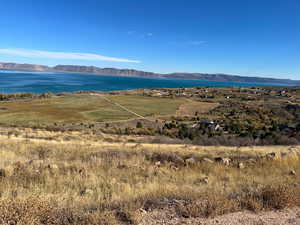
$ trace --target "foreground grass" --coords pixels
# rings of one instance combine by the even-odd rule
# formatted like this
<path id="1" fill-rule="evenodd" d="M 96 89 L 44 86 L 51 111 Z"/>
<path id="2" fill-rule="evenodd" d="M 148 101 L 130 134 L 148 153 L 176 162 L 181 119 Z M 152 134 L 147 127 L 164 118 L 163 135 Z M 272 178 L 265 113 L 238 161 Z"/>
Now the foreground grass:
<path id="1" fill-rule="evenodd" d="M 134 146 L 122 144 L 108 146 L 86 142 L 82 144 L 73 142 L 63 143 L 2 139 L 0 145 L 0 224 L 126 224 L 138 224 L 142 219 L 141 213 L 157 208 L 166 209 L 173 208 L 180 217 L 208 217 L 246 209 L 255 211 L 277 209 L 300 205 L 300 189 L 298 176 L 300 169 L 299 157 L 297 152 L 287 151 L 288 157 L 269 160 L 265 158 L 252 156 L 247 157 L 239 152 L 233 152 L 230 156 L 233 160 L 229 166 L 222 163 L 216 163 L 209 160 L 212 155 L 195 151 L 189 152 L 173 146 L 169 149 L 157 147 L 153 149 L 139 145 Z M 242 161 L 244 169 L 238 168 Z"/>

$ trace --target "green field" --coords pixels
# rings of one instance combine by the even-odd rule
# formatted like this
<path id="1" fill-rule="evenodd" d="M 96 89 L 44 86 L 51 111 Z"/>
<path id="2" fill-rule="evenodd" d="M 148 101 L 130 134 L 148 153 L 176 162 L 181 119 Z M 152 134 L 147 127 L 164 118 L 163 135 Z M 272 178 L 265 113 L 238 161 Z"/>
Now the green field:
<path id="1" fill-rule="evenodd" d="M 31 125 L 40 124 L 38 125 L 57 123 L 97 122 L 114 121 L 132 119 L 138 117 L 111 103 L 98 96 L 84 95 L 73 95 L 75 96 L 55 97 L 47 99 L 38 99 L 27 101 L 16 101 L 0 103 L 0 107 L 7 108 L 4 110 L 0 110 L 0 124 L 12 125 L 16 124 L 21 125 Z M 118 103 L 132 111 L 146 117 L 152 117 L 162 115 L 170 115 L 174 114 L 181 104 L 185 103 L 185 99 L 175 99 L 152 97 L 133 95 L 109 95 L 105 96 L 114 103 Z"/>

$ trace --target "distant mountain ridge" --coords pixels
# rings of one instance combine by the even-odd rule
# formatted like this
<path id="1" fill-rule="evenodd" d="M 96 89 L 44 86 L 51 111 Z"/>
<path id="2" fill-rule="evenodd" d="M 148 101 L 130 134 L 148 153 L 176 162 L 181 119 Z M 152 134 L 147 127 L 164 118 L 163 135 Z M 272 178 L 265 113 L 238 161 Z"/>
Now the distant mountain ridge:
<path id="1" fill-rule="evenodd" d="M 40 65 L 30 64 L 26 64 L 10 63 L 4 63 L 0 62 L 0 69 L 12 69 L 25 70 L 42 71 L 46 71 L 51 70 L 51 67 Z"/>
<path id="2" fill-rule="evenodd" d="M 192 79 L 193 80 L 216 81 L 229 82 L 268 83 L 276 83 L 300 85 L 300 80 L 282 79 L 271 78 L 253 77 L 223 74 L 192 73 L 184 73 L 186 72 L 178 73 L 160 74 L 158 73 L 148 72 L 131 69 L 104 68 L 102 68 L 91 66 L 63 65 L 59 65 L 52 67 L 41 65 L 29 64 L 7 63 L 0 63 L 0 69 L 10 69 L 39 71 L 50 72 L 76 73 L 85 74 L 111 75 L 122 76 L 134 77 L 163 78 Z"/>

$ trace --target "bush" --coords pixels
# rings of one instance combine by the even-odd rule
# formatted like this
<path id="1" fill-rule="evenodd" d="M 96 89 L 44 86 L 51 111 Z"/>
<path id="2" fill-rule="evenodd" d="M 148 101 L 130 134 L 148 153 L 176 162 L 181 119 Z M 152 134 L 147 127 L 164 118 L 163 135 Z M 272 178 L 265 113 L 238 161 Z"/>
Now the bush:
<path id="1" fill-rule="evenodd" d="M 143 126 L 142 122 L 138 121 L 136 125 L 136 128 L 143 128 Z"/>

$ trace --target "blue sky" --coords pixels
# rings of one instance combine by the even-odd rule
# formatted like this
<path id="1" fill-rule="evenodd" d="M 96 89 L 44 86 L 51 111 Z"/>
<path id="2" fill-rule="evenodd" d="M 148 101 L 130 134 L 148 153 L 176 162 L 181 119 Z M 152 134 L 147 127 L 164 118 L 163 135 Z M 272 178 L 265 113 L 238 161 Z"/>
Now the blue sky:
<path id="1" fill-rule="evenodd" d="M 93 65 L 103 67 L 131 68 L 164 73 L 171 72 L 188 72 L 221 73 L 300 79 L 300 0 L 294 0 L 156 0 L 26 0 L 0 0 L 1 7 L 0 22 L 0 61 L 20 62 L 51 65 L 66 64 Z"/>

